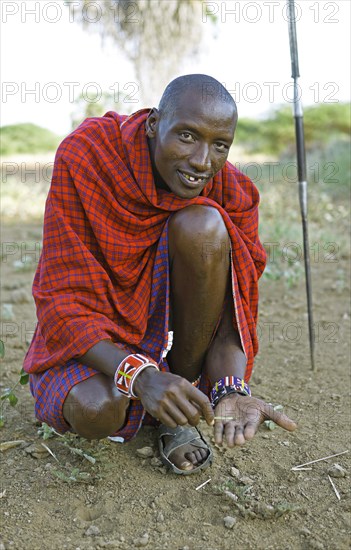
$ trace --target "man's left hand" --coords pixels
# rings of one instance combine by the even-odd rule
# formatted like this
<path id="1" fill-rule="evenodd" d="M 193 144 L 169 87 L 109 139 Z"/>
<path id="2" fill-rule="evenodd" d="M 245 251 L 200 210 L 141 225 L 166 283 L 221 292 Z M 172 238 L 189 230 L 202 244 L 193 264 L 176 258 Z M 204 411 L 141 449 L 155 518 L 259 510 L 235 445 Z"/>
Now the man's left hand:
<path id="1" fill-rule="evenodd" d="M 260 424 L 266 420 L 271 420 L 281 427 L 289 431 L 294 431 L 297 427 L 296 423 L 280 411 L 274 410 L 273 406 L 266 403 L 258 398 L 246 396 L 239 394 L 230 394 L 220 400 L 215 409 L 215 421 L 214 432 L 215 442 L 218 446 L 223 444 L 223 439 L 225 439 L 228 447 L 233 447 L 236 445 L 242 445 L 248 440 L 253 438 Z"/>

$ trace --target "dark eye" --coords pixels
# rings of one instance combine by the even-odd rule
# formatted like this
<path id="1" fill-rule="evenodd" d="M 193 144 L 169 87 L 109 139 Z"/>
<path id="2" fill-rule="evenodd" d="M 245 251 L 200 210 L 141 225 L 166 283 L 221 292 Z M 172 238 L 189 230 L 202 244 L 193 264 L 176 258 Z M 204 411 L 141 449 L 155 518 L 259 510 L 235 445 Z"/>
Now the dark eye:
<path id="1" fill-rule="evenodd" d="M 180 135 L 184 141 L 190 142 L 194 141 L 194 136 L 189 132 L 182 132 Z"/>
<path id="2" fill-rule="evenodd" d="M 226 144 L 218 142 L 215 145 L 218 151 L 225 153 L 229 150 L 229 148 Z"/>

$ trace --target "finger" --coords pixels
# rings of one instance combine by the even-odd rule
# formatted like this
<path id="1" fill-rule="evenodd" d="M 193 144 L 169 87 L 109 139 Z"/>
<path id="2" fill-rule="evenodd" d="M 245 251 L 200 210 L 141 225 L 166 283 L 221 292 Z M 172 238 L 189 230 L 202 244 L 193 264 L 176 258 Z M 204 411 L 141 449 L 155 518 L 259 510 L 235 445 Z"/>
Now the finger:
<path id="1" fill-rule="evenodd" d="M 255 422 L 248 422 L 245 427 L 244 432 L 244 436 L 245 440 L 249 440 L 253 438 L 255 435 L 259 426 L 259 421 Z"/>
<path id="2" fill-rule="evenodd" d="M 199 423 L 201 414 L 201 411 L 198 405 L 186 400 L 178 400 L 177 405 L 182 412 L 186 417 L 188 422 L 190 425 L 195 426 Z"/>
<path id="3" fill-rule="evenodd" d="M 164 411 L 162 411 L 158 417 L 159 421 L 166 426 L 172 428 L 176 428 L 177 426 L 178 425 L 168 413 Z"/>
<path id="4" fill-rule="evenodd" d="M 214 426 L 214 435 L 215 443 L 218 445 L 222 445 L 223 439 L 223 431 L 224 427 L 222 422 L 216 422 Z"/>
<path id="5" fill-rule="evenodd" d="M 225 436 L 228 447 L 234 447 L 234 440 L 235 430 L 235 426 L 234 422 L 229 422 L 227 423 L 226 423 L 224 431 L 225 431 Z"/>
<path id="6" fill-rule="evenodd" d="M 178 406 L 178 403 L 177 405 L 170 401 L 171 402 L 164 403 L 163 406 L 165 411 L 169 416 L 176 424 L 176 425 L 180 425 L 182 426 L 187 424 L 188 423 L 188 419 L 183 413 Z"/>
<path id="7" fill-rule="evenodd" d="M 188 396 L 190 400 L 199 406 L 204 417 L 208 425 L 213 426 L 214 424 L 214 413 L 210 402 L 208 398 L 205 394 L 195 387 L 189 384 L 188 392 Z"/>
<path id="8" fill-rule="evenodd" d="M 272 406 L 265 404 L 263 411 L 262 411 L 265 417 L 273 421 L 278 425 L 283 428 L 289 431 L 293 431 L 297 428 L 297 424 L 285 414 L 279 411 L 275 411 Z"/>
<path id="9" fill-rule="evenodd" d="M 236 445 L 244 445 L 245 443 L 244 431 L 242 426 L 237 426 L 235 430 L 234 443 Z"/>

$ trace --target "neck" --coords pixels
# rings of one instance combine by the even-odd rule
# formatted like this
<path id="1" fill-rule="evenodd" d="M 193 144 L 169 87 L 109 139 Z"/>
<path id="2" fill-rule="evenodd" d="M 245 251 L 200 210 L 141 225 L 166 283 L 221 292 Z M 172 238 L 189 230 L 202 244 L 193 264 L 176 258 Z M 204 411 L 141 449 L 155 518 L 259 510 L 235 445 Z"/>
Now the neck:
<path id="1" fill-rule="evenodd" d="M 157 170 L 154 158 L 155 158 L 155 149 L 154 140 L 147 137 L 147 140 L 150 158 L 151 162 L 155 185 L 157 189 L 163 189 L 169 191 L 169 189 L 167 185 L 162 178 Z"/>

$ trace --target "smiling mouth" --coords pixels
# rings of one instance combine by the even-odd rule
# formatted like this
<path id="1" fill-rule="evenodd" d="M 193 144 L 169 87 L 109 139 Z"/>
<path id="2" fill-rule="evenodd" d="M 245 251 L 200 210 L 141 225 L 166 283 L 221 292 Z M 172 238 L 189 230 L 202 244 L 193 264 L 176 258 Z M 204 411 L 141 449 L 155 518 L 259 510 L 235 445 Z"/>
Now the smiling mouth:
<path id="1" fill-rule="evenodd" d="M 178 170 L 178 173 L 189 182 L 193 184 L 201 184 L 208 180 L 210 178 L 207 176 L 193 176 L 185 172 Z"/>

